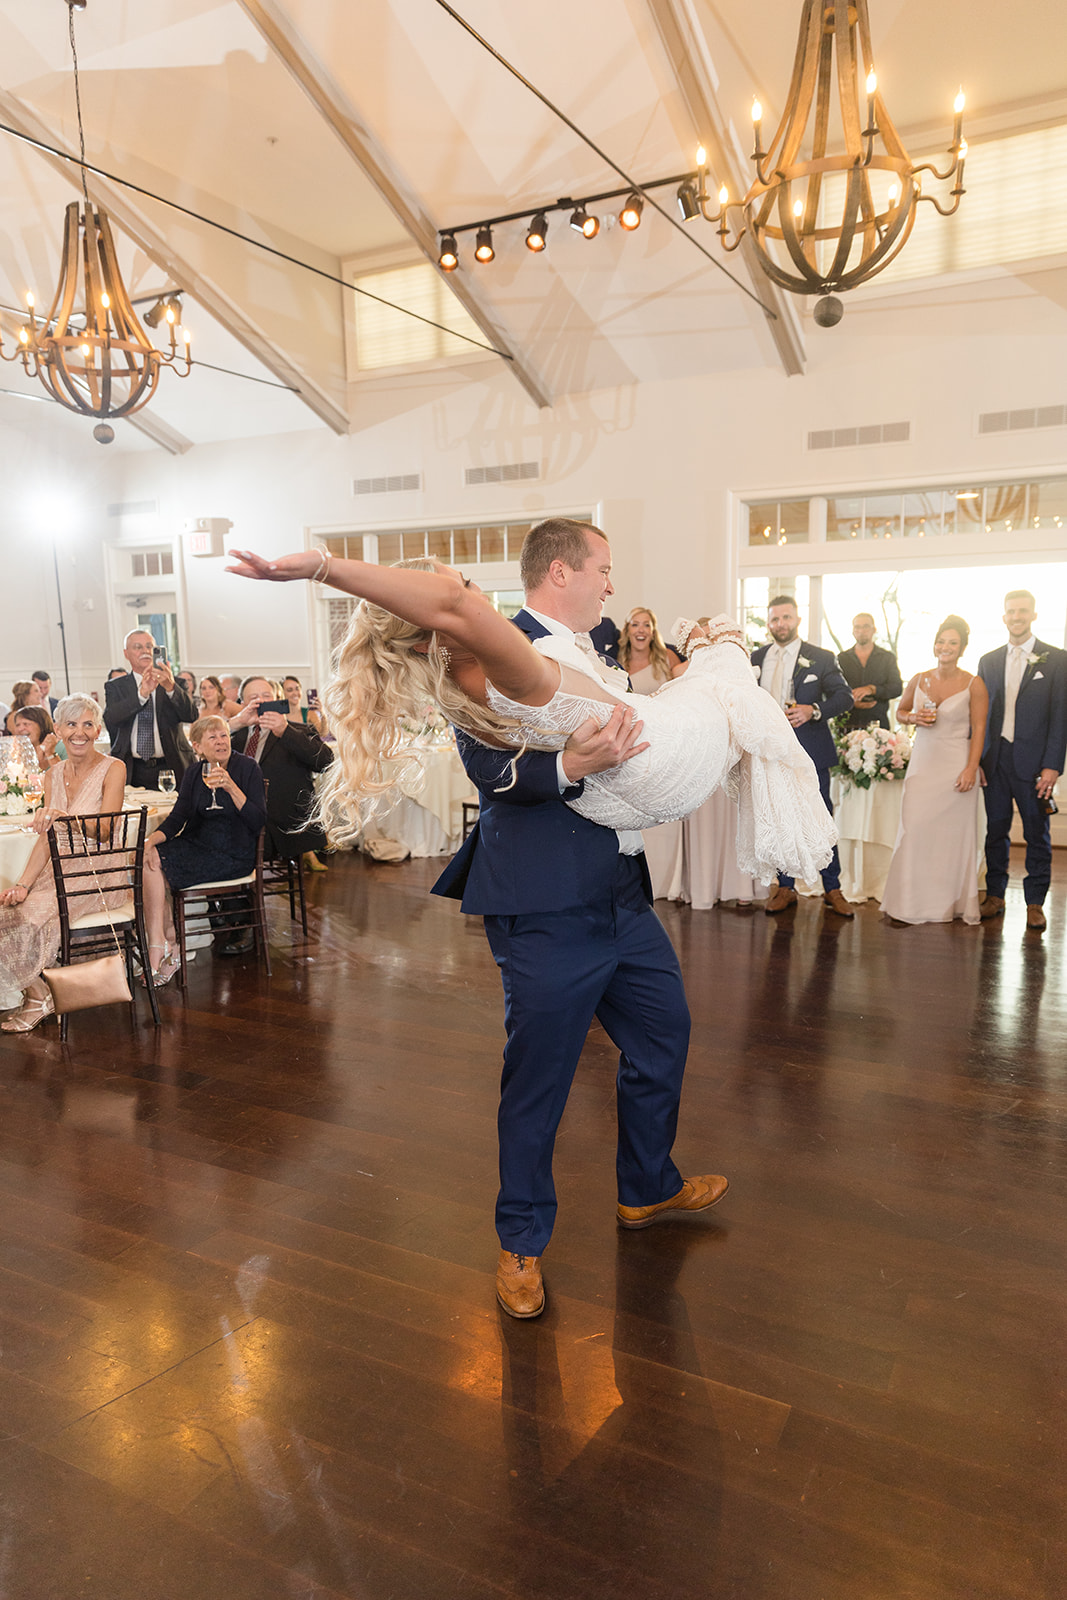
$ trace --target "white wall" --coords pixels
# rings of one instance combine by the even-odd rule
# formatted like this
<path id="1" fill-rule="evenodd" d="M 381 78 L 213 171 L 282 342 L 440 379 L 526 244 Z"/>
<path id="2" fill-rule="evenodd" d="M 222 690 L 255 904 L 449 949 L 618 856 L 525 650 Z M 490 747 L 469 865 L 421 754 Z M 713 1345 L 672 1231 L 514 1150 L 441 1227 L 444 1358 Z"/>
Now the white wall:
<path id="1" fill-rule="evenodd" d="M 570 398 L 540 414 L 501 368 L 443 391 L 411 382 L 352 406 L 365 425 L 342 440 L 323 429 L 197 448 L 176 459 L 157 452 L 92 457 L 75 451 L 63 465 L 83 504 L 80 564 L 69 573 L 81 600 L 100 593 L 103 566 L 83 551 L 115 528 L 105 514 L 107 501 L 157 500 L 156 537 L 176 537 L 189 516 L 222 516 L 233 521 L 232 541 L 273 554 L 301 546 L 305 528 L 355 528 L 402 522 L 536 518 L 560 508 L 598 506 L 616 557 L 617 618 L 635 603 L 651 604 L 668 624 L 677 612 L 715 611 L 733 605 L 736 561 L 728 520 L 732 494 L 827 489 L 934 480 L 951 473 L 990 475 L 1065 468 L 1067 429 L 978 438 L 978 412 L 1064 402 L 1067 365 L 1067 314 L 1037 296 L 998 302 L 977 334 L 973 314 L 951 305 L 874 310 L 851 306 L 838 330 L 808 329 L 810 368 L 802 379 L 764 372 L 689 378 Z M 185 561 L 187 659 L 198 671 L 212 666 L 306 673 L 312 656 L 307 589 L 244 585 L 222 573 L 222 559 Z M 51 641 L 47 571 L 35 562 L 0 659 L 20 669 L 58 658 Z M 808 429 L 903 420 L 912 423 L 909 444 L 809 454 Z M 466 465 L 533 459 L 545 463 L 542 482 L 466 489 L 462 480 Z M 99 613 L 75 612 L 71 652 L 93 673 L 108 664 L 115 645 L 100 638 Z M 355 499 L 353 477 L 421 471 L 423 492 Z M 49 473 L 40 453 L 17 461 L 5 438 L 1 458 L 21 481 Z M 5 551 L 20 525 L 6 504 L 0 518 Z"/>

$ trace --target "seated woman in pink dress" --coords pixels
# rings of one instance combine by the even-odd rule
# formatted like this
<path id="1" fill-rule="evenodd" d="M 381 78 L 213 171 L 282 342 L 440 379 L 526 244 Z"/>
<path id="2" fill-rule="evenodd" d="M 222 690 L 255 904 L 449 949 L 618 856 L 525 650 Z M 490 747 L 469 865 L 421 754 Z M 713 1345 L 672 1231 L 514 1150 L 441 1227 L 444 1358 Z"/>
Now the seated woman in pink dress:
<path id="1" fill-rule="evenodd" d="M 3 1032 L 28 1032 L 54 1013 L 51 994 L 41 972 L 55 961 L 60 941 L 59 913 L 46 834 L 55 817 L 121 811 L 126 777 L 124 762 L 98 753 L 94 747 L 102 726 L 101 707 L 88 696 L 74 695 L 64 698 L 56 708 L 55 727 L 68 755 L 45 773 L 43 805 L 32 820 L 38 838 L 18 881 L 0 894 L 0 1008 L 13 1012 L 0 1025 Z M 124 890 L 117 898 L 128 898 Z"/>
<path id="2" fill-rule="evenodd" d="M 979 923 L 978 870 L 982 838 L 980 761 L 988 709 L 988 694 L 983 681 L 958 667 L 969 638 L 968 624 L 959 616 L 948 616 L 938 630 L 934 645 L 936 668 L 912 677 L 896 709 L 898 722 L 916 727 L 915 743 L 905 779 L 900 826 L 882 900 L 882 913 L 898 923 L 948 922 L 958 918 L 969 924 Z"/>

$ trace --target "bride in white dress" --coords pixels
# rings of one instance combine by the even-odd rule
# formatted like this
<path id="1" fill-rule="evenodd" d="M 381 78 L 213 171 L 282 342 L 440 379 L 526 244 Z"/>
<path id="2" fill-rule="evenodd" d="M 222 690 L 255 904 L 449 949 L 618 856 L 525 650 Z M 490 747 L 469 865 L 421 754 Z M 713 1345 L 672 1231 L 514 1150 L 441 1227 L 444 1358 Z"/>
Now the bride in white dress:
<path id="1" fill-rule="evenodd" d="M 553 634 L 536 648 L 468 582 L 435 562 L 389 568 L 311 550 L 269 562 L 247 551 L 231 552 L 238 564 L 227 569 L 241 576 L 272 581 L 315 580 L 361 599 L 337 658 L 337 676 L 326 695 L 339 758 L 324 788 L 324 807 L 339 842 L 357 832 L 363 799 L 394 787 L 396 762 L 404 760 L 404 724 L 432 701 L 449 720 L 491 748 L 560 750 L 580 726 L 603 726 L 621 702 L 643 723 L 648 746 L 620 767 L 586 778 L 582 795 L 568 804 L 588 819 L 612 829 L 642 829 L 686 815 L 726 783 L 739 803 L 738 856 L 740 868 L 767 882 L 779 870 L 810 880 L 829 859 L 837 833 L 822 801 L 814 768 L 775 702 L 757 687 L 737 625 L 723 617 L 693 634 L 689 670 L 650 697 L 617 691 L 575 660 L 574 644 Z M 512 762 L 504 762 L 501 792 L 513 781 Z"/>
<path id="2" fill-rule="evenodd" d="M 950 615 L 939 628 L 934 647 L 937 669 L 911 678 L 898 705 L 897 721 L 917 727 L 915 742 L 905 779 L 900 826 L 882 900 L 882 912 L 893 920 L 907 923 L 948 922 L 958 918 L 969 924 L 979 923 L 978 874 L 982 833 L 980 761 L 988 708 L 988 694 L 983 680 L 964 671 L 957 665 L 970 636 L 964 619 Z"/>

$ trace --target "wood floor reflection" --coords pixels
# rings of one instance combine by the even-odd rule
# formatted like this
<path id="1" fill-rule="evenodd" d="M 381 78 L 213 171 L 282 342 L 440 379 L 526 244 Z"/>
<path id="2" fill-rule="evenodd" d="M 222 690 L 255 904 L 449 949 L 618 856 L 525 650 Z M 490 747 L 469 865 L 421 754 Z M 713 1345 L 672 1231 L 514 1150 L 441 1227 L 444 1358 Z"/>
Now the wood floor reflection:
<path id="1" fill-rule="evenodd" d="M 732 1191 L 716 1212 L 621 1236 L 615 1228 L 613 1051 L 593 1030 L 558 1143 L 559 1225 L 545 1264 L 550 1308 L 538 1323 L 501 1317 L 493 1300 L 496 1083 L 503 1035 L 498 980 L 479 925 L 426 893 L 438 864 L 380 865 L 345 857 L 309 886 L 314 939 L 305 946 L 273 907 L 273 982 L 249 960 L 196 959 L 187 1008 L 168 990 L 159 1036 L 115 1009 L 73 1017 L 66 1050 L 53 1027 L 0 1039 L 0 1595 L 5 1600 L 690 1600 L 1061 1600 L 1067 1592 L 1067 1422 L 1064 1392 L 1067 863 L 1059 860 L 1046 937 L 1026 933 L 1017 887 L 1004 921 L 981 927 L 892 928 L 870 906 L 846 924 L 805 903 L 781 920 L 739 911 L 662 912 L 682 959 L 695 1023 L 677 1154 L 682 1171 L 725 1170 Z"/>

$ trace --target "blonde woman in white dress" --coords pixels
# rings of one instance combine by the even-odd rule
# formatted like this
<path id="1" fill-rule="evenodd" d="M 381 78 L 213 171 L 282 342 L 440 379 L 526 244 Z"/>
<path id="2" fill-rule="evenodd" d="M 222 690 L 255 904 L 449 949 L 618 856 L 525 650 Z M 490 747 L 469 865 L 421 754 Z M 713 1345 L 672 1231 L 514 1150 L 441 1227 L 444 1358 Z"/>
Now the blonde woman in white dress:
<path id="1" fill-rule="evenodd" d="M 972 925 L 979 923 L 978 872 L 983 833 L 980 762 L 988 709 L 988 693 L 982 679 L 961 669 L 958 663 L 969 641 L 969 627 L 961 617 L 949 615 L 938 629 L 934 645 L 936 668 L 912 677 L 897 707 L 897 722 L 916 727 L 915 741 L 904 784 L 901 821 L 882 900 L 882 912 L 895 922 L 912 924 L 961 920 Z"/>
<path id="2" fill-rule="evenodd" d="M 829 860 L 837 834 L 819 794 L 817 775 L 779 707 L 757 687 L 737 624 L 723 617 L 704 629 L 688 622 L 677 642 L 683 651 L 691 633 L 689 670 L 653 696 L 636 696 L 606 684 L 567 641 L 559 640 L 561 654 L 538 650 L 463 577 L 449 568 L 387 567 L 305 549 L 273 561 L 239 550 L 231 573 L 264 581 L 316 580 L 361 599 L 337 657 L 337 673 L 325 699 L 339 758 L 323 786 L 321 801 L 333 839 L 344 844 L 361 826 L 365 799 L 394 788 L 403 758 L 402 721 L 429 698 L 458 727 L 491 748 L 562 750 L 576 729 L 602 727 L 622 705 L 644 724 L 648 744 L 620 767 L 586 778 L 582 794 L 566 804 L 587 819 L 613 829 L 640 829 L 689 814 L 720 784 L 731 783 L 739 801 L 738 864 L 767 882 L 779 869 L 809 879 Z M 512 761 L 502 763 L 501 791 L 514 779 Z"/>

